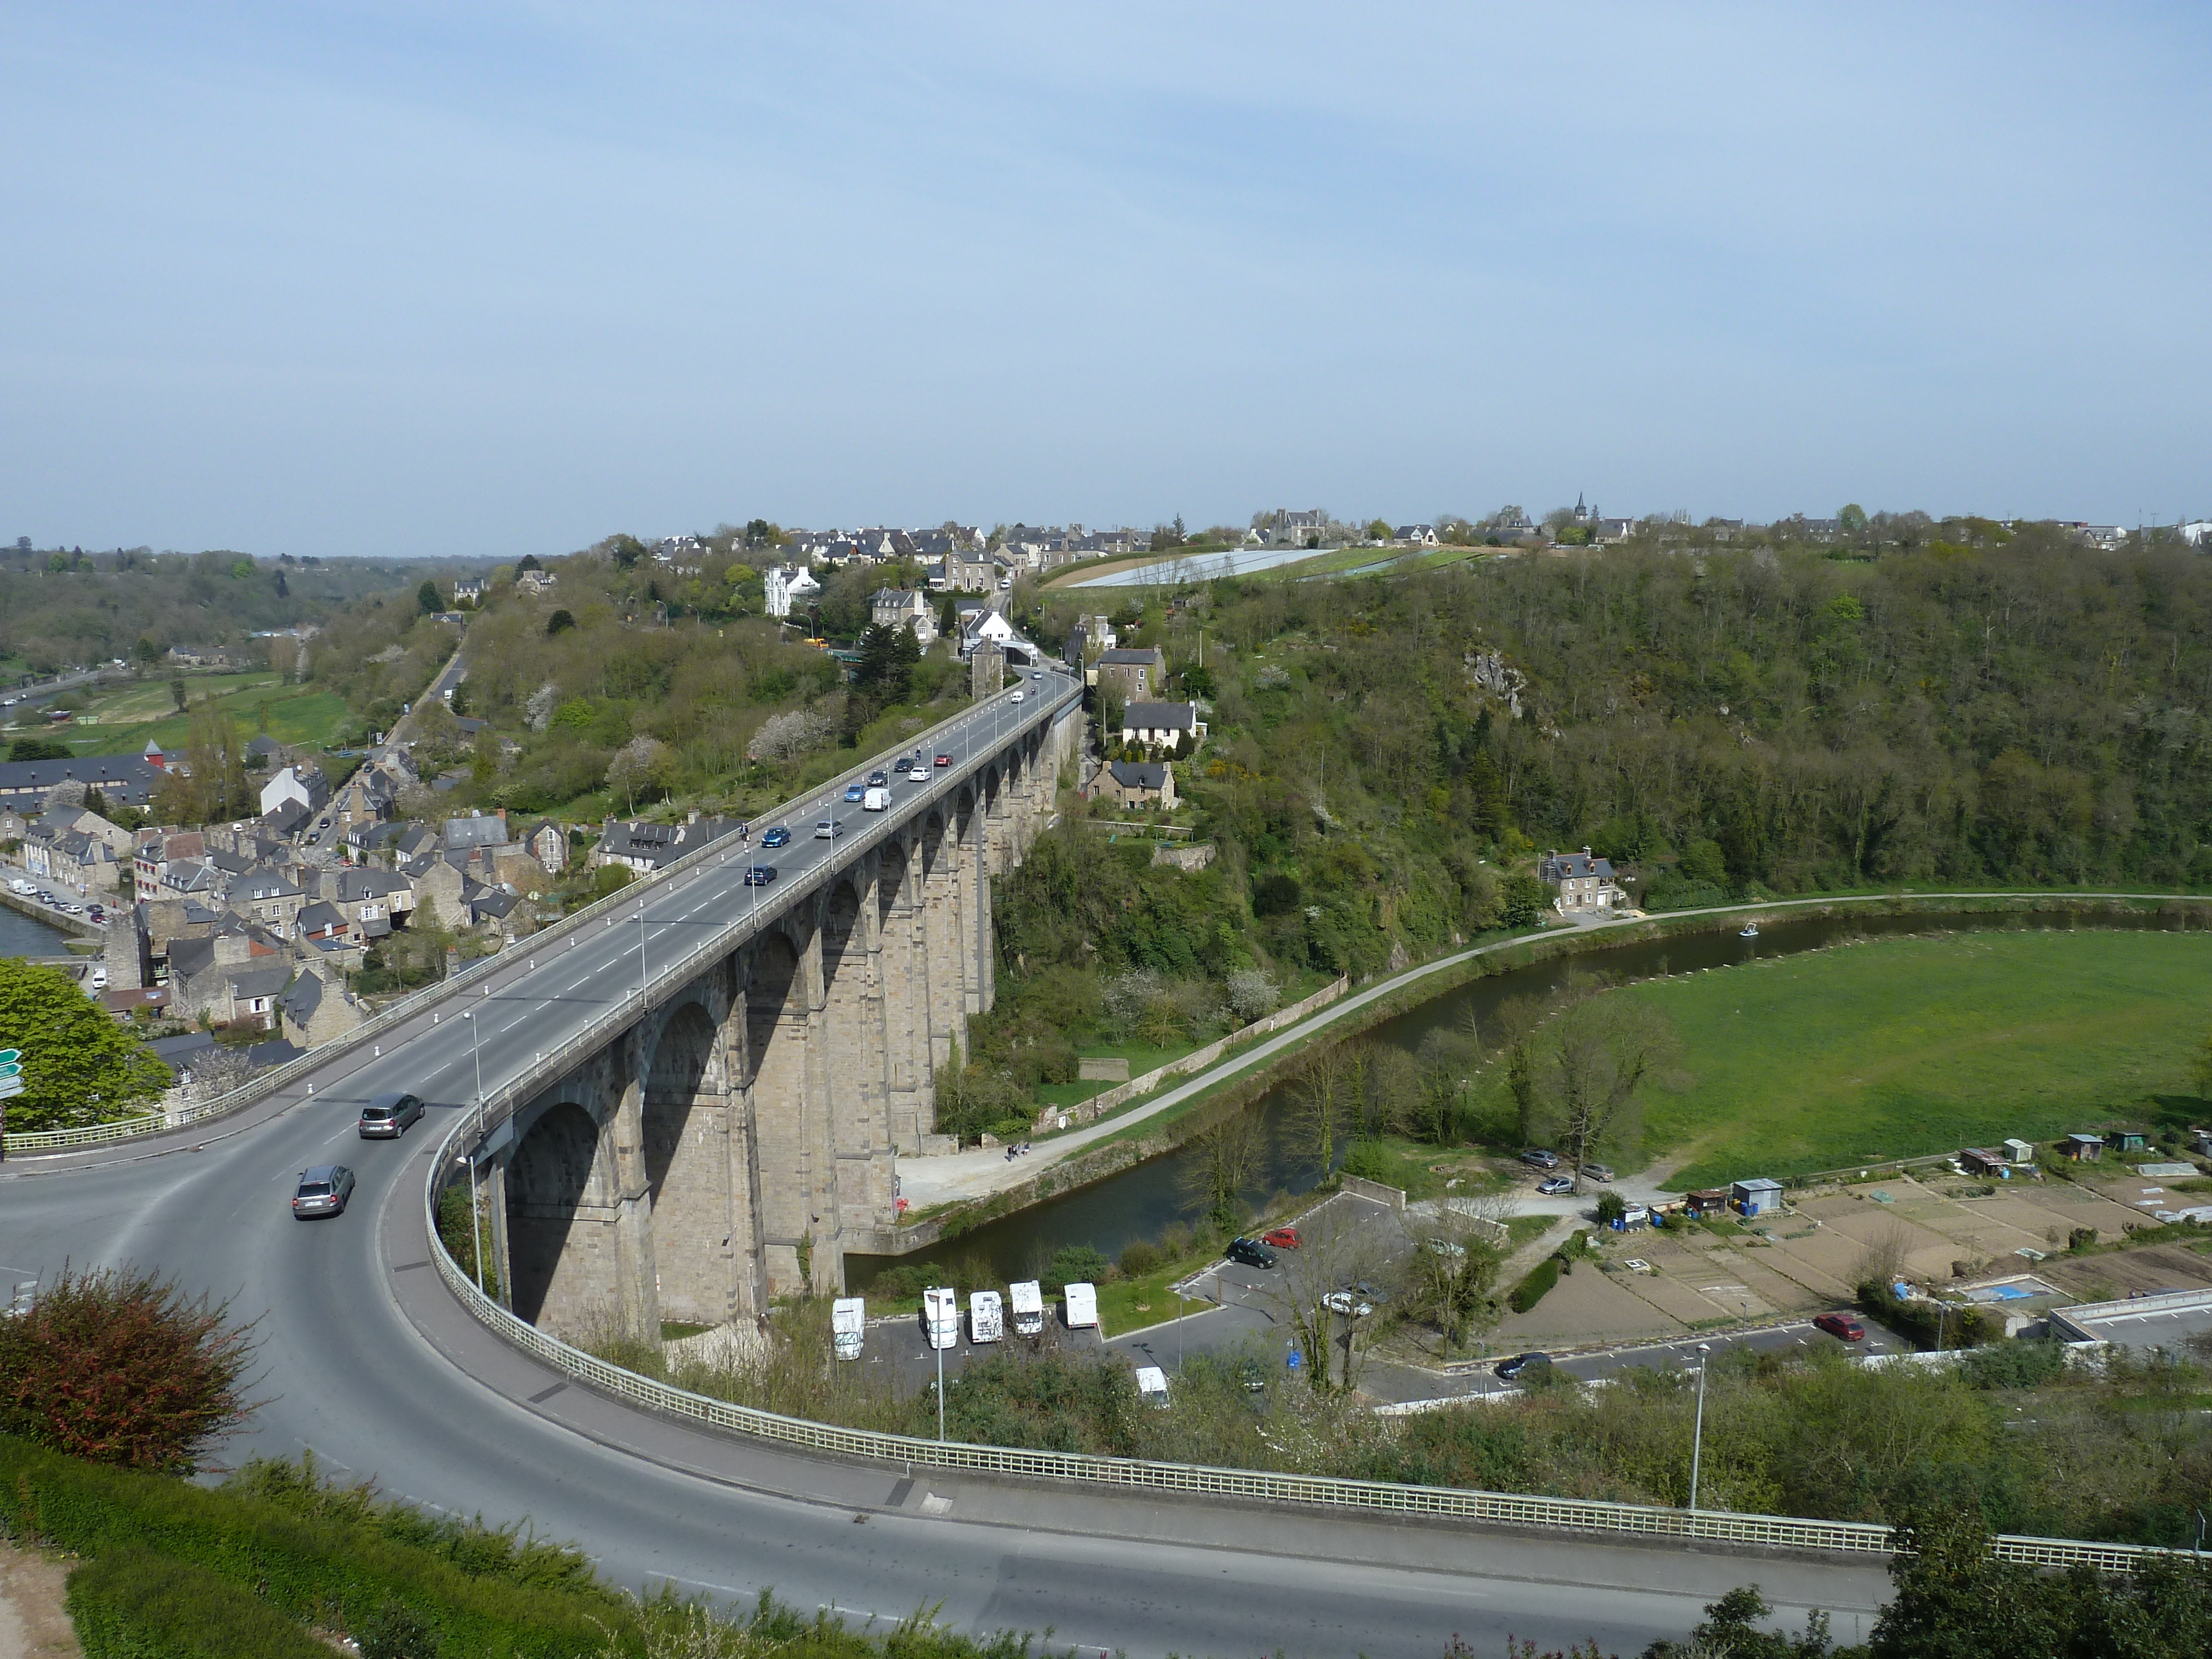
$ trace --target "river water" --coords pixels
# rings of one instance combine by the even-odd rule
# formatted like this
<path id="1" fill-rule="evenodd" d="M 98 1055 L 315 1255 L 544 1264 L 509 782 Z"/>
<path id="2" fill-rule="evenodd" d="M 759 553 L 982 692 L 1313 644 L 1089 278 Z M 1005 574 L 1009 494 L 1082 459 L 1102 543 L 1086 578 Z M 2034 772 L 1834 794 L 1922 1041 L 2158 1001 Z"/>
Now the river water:
<path id="1" fill-rule="evenodd" d="M 2179 921 L 2152 914 L 2003 913 L 1982 915 L 1833 915 L 1763 922 L 1757 939 L 1739 938 L 1733 921 L 1724 929 L 1565 954 L 1455 988 L 1370 1030 L 1370 1039 L 1413 1052 L 1431 1031 L 1465 1028 L 1469 1015 L 1486 1031 L 1503 1002 L 1517 996 L 1547 997 L 1578 975 L 1624 981 L 1731 965 L 1855 940 L 1940 932 L 2103 929 L 2178 931 Z M 856 1294 L 888 1266 L 910 1264 L 969 1265 L 1000 1282 L 1032 1276 L 1061 1246 L 1089 1243 L 1112 1258 L 1135 1239 L 1156 1239 L 1170 1223 L 1196 1221 L 1206 1204 L 1192 1184 L 1197 1152 L 1183 1148 L 911 1254 L 896 1257 L 848 1255 L 848 1278 Z M 1243 1196 L 1255 1207 L 1276 1193 L 1301 1194 L 1317 1184 L 1321 1173 L 1289 1133 L 1289 1091 L 1278 1086 L 1249 1108 L 1262 1119 L 1264 1149 Z"/>
<path id="2" fill-rule="evenodd" d="M 70 935 L 7 906 L 0 906 L 0 957 L 61 957 L 68 954 L 66 945 Z"/>

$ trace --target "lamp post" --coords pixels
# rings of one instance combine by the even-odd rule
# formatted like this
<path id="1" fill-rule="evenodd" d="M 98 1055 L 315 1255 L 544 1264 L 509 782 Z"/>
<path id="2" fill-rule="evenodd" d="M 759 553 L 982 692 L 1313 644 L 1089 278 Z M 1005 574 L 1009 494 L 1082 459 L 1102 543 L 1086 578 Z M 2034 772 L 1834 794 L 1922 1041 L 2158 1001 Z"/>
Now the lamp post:
<path id="1" fill-rule="evenodd" d="M 469 1172 L 469 1185 L 468 1194 L 471 1211 L 476 1266 L 476 1282 L 480 1291 L 484 1289 L 484 1276 L 480 1212 L 477 1200 L 478 1189 L 475 1155 L 472 1151 L 465 1160 Z"/>
<path id="2" fill-rule="evenodd" d="M 646 908 L 646 897 L 641 893 L 638 913 L 640 947 L 641 981 L 640 986 L 641 1000 L 643 1000 L 647 994 L 647 975 Z"/>
<path id="3" fill-rule="evenodd" d="M 939 1438 L 941 1444 L 946 1438 L 944 1358 L 945 1345 L 939 1340 L 939 1322 L 944 1309 L 942 1296 L 933 1298 L 931 1305 L 930 1339 L 936 1353 L 937 1382 L 937 1401 L 939 1421 Z"/>
<path id="4" fill-rule="evenodd" d="M 1694 1514 L 1696 1510 L 1701 1460 L 1702 1417 L 1705 1401 L 1707 1359 L 1710 1351 L 1710 1344 L 1701 1343 L 1697 1346 L 1700 1358 L 1698 1371 L 1698 1395 L 1693 1434 L 1692 1465 L 1689 1494 L 1689 1510 Z"/>

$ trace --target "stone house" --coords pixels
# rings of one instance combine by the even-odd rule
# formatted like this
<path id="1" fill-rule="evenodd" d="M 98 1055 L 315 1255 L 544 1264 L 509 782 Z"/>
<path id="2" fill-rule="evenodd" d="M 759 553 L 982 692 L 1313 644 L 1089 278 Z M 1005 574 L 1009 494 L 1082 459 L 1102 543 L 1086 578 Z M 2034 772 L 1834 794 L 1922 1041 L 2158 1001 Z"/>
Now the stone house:
<path id="1" fill-rule="evenodd" d="M 342 969 L 336 962 L 310 961 L 281 998 L 281 1019 L 283 1036 L 301 1048 L 309 1048 L 342 1036 L 365 1023 L 369 1012 L 344 987 Z"/>
<path id="2" fill-rule="evenodd" d="M 1102 689 L 1111 687 L 1119 690 L 1125 703 L 1147 702 L 1164 690 L 1166 674 L 1164 653 L 1158 647 L 1108 648 L 1098 655 L 1090 680 Z"/>
<path id="3" fill-rule="evenodd" d="M 565 867 L 568 856 L 568 845 L 566 833 L 557 823 L 549 820 L 530 833 L 524 841 L 531 854 L 548 876 L 558 876 Z"/>
<path id="4" fill-rule="evenodd" d="M 937 626 L 929 605 L 927 592 L 919 590 L 897 590 L 885 587 L 871 595 L 871 622 L 877 627 L 909 627 L 918 644 L 925 649 L 937 639 Z"/>
<path id="5" fill-rule="evenodd" d="M 1123 808 L 1173 809 L 1177 803 L 1172 766 L 1167 763 L 1115 761 L 1103 764 L 1093 776 L 1091 793 L 1094 798 L 1103 798 Z"/>
<path id="6" fill-rule="evenodd" d="M 1578 854 L 1547 853 L 1539 865 L 1539 877 L 1555 890 L 1555 907 L 1564 915 L 1609 911 L 1625 902 L 1608 860 L 1595 857 L 1587 847 Z"/>

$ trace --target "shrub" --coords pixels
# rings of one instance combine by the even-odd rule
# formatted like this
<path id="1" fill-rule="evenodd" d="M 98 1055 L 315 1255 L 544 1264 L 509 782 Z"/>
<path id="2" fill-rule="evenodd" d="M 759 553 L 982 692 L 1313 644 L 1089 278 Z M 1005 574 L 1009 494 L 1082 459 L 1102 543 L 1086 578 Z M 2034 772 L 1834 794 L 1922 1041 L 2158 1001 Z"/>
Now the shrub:
<path id="1" fill-rule="evenodd" d="M 1999 1343 L 1974 1351 L 1962 1364 L 1962 1373 L 1972 1386 L 1986 1389 L 2036 1387 L 2056 1379 L 2066 1370 L 2065 1349 L 2060 1342 L 2029 1340 Z"/>
<path id="2" fill-rule="evenodd" d="M 141 1547 L 112 1553 L 74 1570 L 67 1580 L 67 1607 L 86 1659 L 327 1659 L 331 1650 L 297 1624 L 264 1605 L 248 1589 L 204 1568 L 178 1561 Z"/>
<path id="3" fill-rule="evenodd" d="M 1125 1276 L 1133 1279 L 1141 1277 L 1152 1272 L 1161 1265 L 1162 1257 L 1158 1248 L 1147 1241 L 1139 1240 L 1133 1242 L 1125 1247 L 1120 1257 L 1121 1270 Z"/>
<path id="4" fill-rule="evenodd" d="M 252 1327 L 229 1324 L 226 1304 L 189 1300 L 178 1286 L 133 1268 L 80 1273 L 65 1267 L 22 1316 L 0 1322 L 0 1428 L 92 1461 L 167 1472 L 190 1471 L 209 1443 L 239 1424 L 246 1408 L 240 1392 L 252 1352 Z"/>
<path id="5" fill-rule="evenodd" d="M 1558 1256 L 1550 1256 L 1539 1262 L 1514 1288 L 1508 1297 L 1510 1307 L 1516 1312 L 1526 1312 L 1534 1308 L 1556 1284 L 1563 1265 Z"/>
<path id="6" fill-rule="evenodd" d="M 1347 1149 L 1340 1168 L 1343 1175 L 1387 1185 L 1395 1172 L 1387 1150 L 1374 1140 L 1363 1139 L 1353 1142 Z"/>
<path id="7" fill-rule="evenodd" d="M 1089 1244 L 1066 1245 L 1056 1251 L 1040 1279 L 1045 1294 L 1056 1293 L 1070 1282 L 1101 1282 L 1112 1277 L 1115 1268 L 1100 1251 Z"/>
<path id="8" fill-rule="evenodd" d="M 1607 1224 L 1624 1218 L 1627 1207 L 1626 1200 L 1619 1192 L 1609 1189 L 1600 1194 L 1596 1202 L 1595 1213 L 1600 1223 Z"/>

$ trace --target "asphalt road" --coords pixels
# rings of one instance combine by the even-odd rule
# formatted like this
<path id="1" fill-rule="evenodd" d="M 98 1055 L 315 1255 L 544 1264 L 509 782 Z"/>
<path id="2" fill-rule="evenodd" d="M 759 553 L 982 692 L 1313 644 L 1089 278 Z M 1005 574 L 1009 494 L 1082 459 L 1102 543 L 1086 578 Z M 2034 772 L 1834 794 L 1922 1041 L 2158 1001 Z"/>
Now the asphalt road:
<path id="1" fill-rule="evenodd" d="M 662 1420 L 568 1383 L 499 1343 L 456 1306 L 427 1261 L 421 1211 L 427 1156 L 474 1090 L 476 1023 L 488 1089 L 567 1018 L 586 1018 L 632 986 L 638 923 L 629 913 L 530 969 L 524 944 L 513 976 L 471 1002 L 482 1021 L 445 1018 L 330 1068 L 313 1097 L 288 1093 L 191 1133 L 0 1167 L 0 1277 L 22 1283 L 76 1265 L 152 1264 L 259 1322 L 262 1403 L 228 1455 L 315 1454 L 330 1468 L 438 1510 L 530 1522 L 544 1534 L 580 1541 L 612 1581 L 642 1588 L 663 1583 L 742 1601 L 767 1586 L 793 1604 L 895 1620 L 924 1607 L 972 1630 L 1054 1628 L 1055 1643 L 1133 1654 L 1435 1655 L 1455 1632 L 1486 1650 L 1513 1633 L 1558 1646 L 1587 1636 L 1623 1651 L 1688 1628 L 1705 1601 L 1755 1579 L 1793 1625 L 1814 1603 L 1834 1609 L 1838 1638 L 1861 1639 L 1886 1584 L 1880 1568 L 1611 1544 L 928 1476 L 798 1455 Z M 647 951 L 673 951 L 750 899 L 736 860 L 645 896 Z M 350 1164 L 362 1182 L 346 1216 L 302 1224 L 287 1206 L 298 1170 L 326 1160 Z M 403 1141 L 362 1142 L 352 1126 L 368 1093 L 404 1085 L 440 1103 Z M 830 849 L 801 837 L 781 858 L 803 869 Z M 1005 715 L 985 709 L 966 734 L 986 743 Z M 820 815 L 810 801 L 788 811 L 794 830 Z"/>

